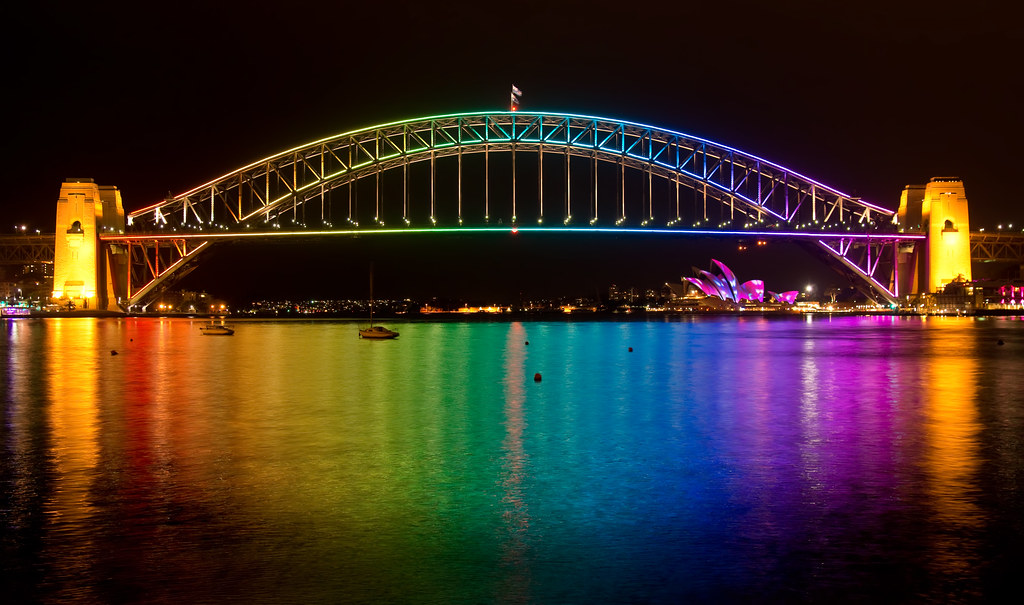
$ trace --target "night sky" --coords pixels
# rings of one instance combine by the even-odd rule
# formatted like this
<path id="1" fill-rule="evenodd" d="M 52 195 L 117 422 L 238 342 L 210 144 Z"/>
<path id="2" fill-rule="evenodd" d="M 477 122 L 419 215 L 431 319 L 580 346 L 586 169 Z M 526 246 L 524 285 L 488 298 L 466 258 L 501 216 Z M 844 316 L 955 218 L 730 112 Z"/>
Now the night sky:
<path id="1" fill-rule="evenodd" d="M 1024 223 L 1020 186 L 1022 120 L 1019 62 L 1024 44 L 1024 29 L 993 2 L 564 2 L 528 1 L 499 3 L 427 2 L 402 3 L 204 2 L 144 3 L 35 2 L 5 9 L 4 185 L 0 199 L 8 230 L 21 223 L 52 232 L 55 201 L 63 178 L 85 176 L 120 188 L 128 212 L 282 150 L 337 133 L 395 120 L 464 111 L 506 109 L 510 83 L 524 90 L 523 110 L 577 113 L 626 119 L 692 134 L 759 155 L 867 200 L 895 209 L 903 186 L 938 176 L 962 176 L 971 205 L 972 228 Z M 570 240 L 474 238 L 363 240 L 287 247 L 228 246 L 189 278 L 200 287 L 230 272 L 234 296 L 363 294 L 367 261 L 381 268 L 384 294 L 449 296 L 543 294 L 562 288 L 590 294 L 614 281 L 648 285 L 676 279 L 715 256 L 732 265 L 742 279 L 765 277 L 771 290 L 839 279 L 794 248 L 780 244 L 755 259 L 722 242 L 661 242 L 625 237 L 586 240 L 574 235 Z"/>

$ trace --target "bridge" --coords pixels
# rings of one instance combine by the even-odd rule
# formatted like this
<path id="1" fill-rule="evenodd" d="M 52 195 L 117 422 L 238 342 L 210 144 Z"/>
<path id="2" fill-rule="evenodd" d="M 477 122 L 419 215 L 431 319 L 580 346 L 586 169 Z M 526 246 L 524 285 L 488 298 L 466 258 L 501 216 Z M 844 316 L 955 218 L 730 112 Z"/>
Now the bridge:
<path id="1" fill-rule="evenodd" d="M 0 265 L 52 264 L 54 260 L 54 234 L 35 234 L 31 235 L 24 235 L 4 236 L 0 237 Z"/>
<path id="2" fill-rule="evenodd" d="M 1024 264 L 1024 235 L 1012 233 L 988 233 L 982 232 L 971 232 L 971 261 L 978 263 L 1001 262 L 1014 262 L 1018 264 Z"/>
<path id="3" fill-rule="evenodd" d="M 219 242 L 244 239 L 299 238 L 421 232 L 511 231 L 587 231 L 636 232 L 659 236 L 784 238 L 804 243 L 877 300 L 897 304 L 903 295 L 922 288 L 924 272 L 936 272 L 925 244 L 967 233 L 966 199 L 962 185 L 940 178 L 933 201 L 923 189 L 904 199 L 899 213 L 856 197 L 770 161 L 718 143 L 671 130 L 607 118 L 554 113 L 478 112 L 421 118 L 365 128 L 316 141 L 259 160 L 185 192 L 124 215 L 119 192 L 84 179 L 68 179 L 60 193 L 55 251 L 55 297 L 95 299 L 91 306 L 125 310 L 146 306 L 162 290 L 196 266 L 205 251 Z M 930 236 L 923 215 L 942 212 L 944 232 Z M 948 263 L 963 265 L 966 252 L 939 268 L 949 274 Z M 968 250 L 967 238 L 958 236 L 961 249 Z"/>

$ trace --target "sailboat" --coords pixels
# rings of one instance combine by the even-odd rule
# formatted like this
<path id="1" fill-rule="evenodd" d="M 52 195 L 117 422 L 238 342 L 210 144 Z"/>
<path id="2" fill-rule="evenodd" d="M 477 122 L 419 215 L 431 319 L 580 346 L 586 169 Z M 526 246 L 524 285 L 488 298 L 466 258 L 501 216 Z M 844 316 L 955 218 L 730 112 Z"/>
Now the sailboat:
<path id="1" fill-rule="evenodd" d="M 370 280 L 370 298 L 369 307 L 370 327 L 359 330 L 359 337 L 369 339 L 393 339 L 399 336 L 399 332 L 390 330 L 382 326 L 374 326 L 373 321 L 373 269 L 371 263 Z"/>

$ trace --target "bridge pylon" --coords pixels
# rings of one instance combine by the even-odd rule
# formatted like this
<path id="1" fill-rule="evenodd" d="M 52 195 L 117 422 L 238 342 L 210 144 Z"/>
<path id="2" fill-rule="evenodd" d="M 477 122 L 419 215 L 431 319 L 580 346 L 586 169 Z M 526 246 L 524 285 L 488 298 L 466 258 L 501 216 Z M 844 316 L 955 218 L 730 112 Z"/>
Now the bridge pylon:
<path id="1" fill-rule="evenodd" d="M 934 293 L 942 290 L 946 284 L 956 281 L 968 281 L 972 280 L 971 261 L 971 238 L 968 213 L 968 202 L 962 180 L 955 177 L 934 177 L 926 185 L 908 185 L 903 191 L 898 212 L 898 222 L 903 232 L 923 232 L 927 237 L 922 244 L 901 249 L 899 262 L 900 292 L 911 294 Z"/>
<path id="2" fill-rule="evenodd" d="M 118 300 L 124 294 L 117 292 L 117 285 L 124 282 L 123 274 L 127 271 L 127 257 L 116 254 L 101 244 L 100 235 L 125 232 L 125 215 L 119 190 L 114 186 L 99 186 L 90 178 L 68 178 L 62 185 L 57 203 L 54 249 L 54 281 L 52 299 L 60 305 L 72 304 L 75 308 L 119 311 Z"/>

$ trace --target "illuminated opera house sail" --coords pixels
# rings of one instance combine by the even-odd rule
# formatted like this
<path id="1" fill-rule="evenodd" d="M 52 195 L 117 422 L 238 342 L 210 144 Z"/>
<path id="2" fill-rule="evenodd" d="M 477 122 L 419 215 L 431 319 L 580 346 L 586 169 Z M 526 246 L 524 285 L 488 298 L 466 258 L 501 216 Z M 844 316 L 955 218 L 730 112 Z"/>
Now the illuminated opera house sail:
<path id="1" fill-rule="evenodd" d="M 724 301 L 741 304 L 745 301 L 755 302 L 764 302 L 765 294 L 769 295 L 771 301 L 793 305 L 798 294 L 797 290 L 778 293 L 766 291 L 762 280 L 751 280 L 740 284 L 735 275 L 725 264 L 712 258 L 712 265 L 719 270 L 717 274 L 707 271 L 694 268 L 695 277 L 682 277 L 683 280 L 695 286 L 708 296 L 718 298 Z"/>

